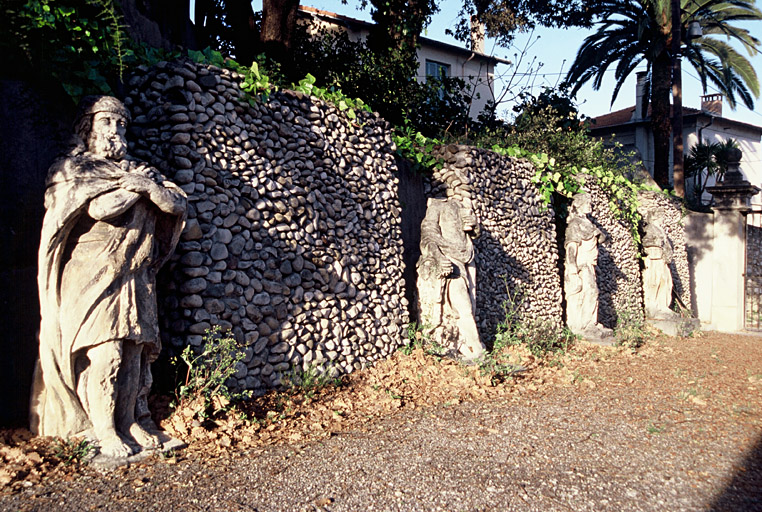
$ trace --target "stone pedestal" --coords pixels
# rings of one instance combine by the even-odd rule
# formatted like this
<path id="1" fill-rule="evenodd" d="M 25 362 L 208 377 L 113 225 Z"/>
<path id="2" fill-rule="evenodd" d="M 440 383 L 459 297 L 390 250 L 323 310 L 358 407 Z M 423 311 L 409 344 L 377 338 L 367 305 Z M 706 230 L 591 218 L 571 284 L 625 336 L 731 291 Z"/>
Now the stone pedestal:
<path id="1" fill-rule="evenodd" d="M 723 332 L 736 332 L 744 329 L 744 283 L 745 261 L 745 230 L 746 222 L 745 215 L 750 209 L 750 198 L 761 190 L 744 179 L 739 169 L 741 150 L 732 150 L 728 167 L 724 180 L 720 185 L 706 188 L 715 199 L 712 268 L 712 285 L 711 322 L 714 329 Z"/>

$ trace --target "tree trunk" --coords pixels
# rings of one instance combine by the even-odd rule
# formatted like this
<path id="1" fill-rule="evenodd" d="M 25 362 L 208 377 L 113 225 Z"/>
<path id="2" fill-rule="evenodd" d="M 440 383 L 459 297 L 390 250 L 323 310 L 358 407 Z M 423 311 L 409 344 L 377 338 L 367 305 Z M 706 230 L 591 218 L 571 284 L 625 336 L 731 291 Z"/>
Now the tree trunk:
<path id="1" fill-rule="evenodd" d="M 226 0 L 225 5 L 226 17 L 233 33 L 233 45 L 235 49 L 235 55 L 236 59 L 240 64 L 248 66 L 253 62 L 256 56 L 260 51 L 258 39 L 254 24 L 254 14 L 250 0 Z"/>
<path id="2" fill-rule="evenodd" d="M 123 0 L 120 2 L 130 38 L 138 42 L 143 42 L 151 46 L 167 49 L 171 49 L 176 45 L 191 49 L 196 49 L 196 40 L 189 14 L 190 10 L 190 0 L 168 0 L 164 1 L 150 0 Z"/>
<path id="3" fill-rule="evenodd" d="M 288 76 L 293 63 L 292 54 L 292 47 L 296 29 L 297 12 L 299 5 L 299 0 L 263 0 L 263 15 L 260 34 L 260 40 L 268 57 L 280 62 Z"/>
<path id="4" fill-rule="evenodd" d="M 654 179 L 659 186 L 664 189 L 669 188 L 670 162 L 669 155 L 672 138 L 672 131 L 670 115 L 671 62 L 668 51 L 664 50 L 657 56 L 652 65 L 652 96 L 651 101 L 652 107 L 651 124 L 654 140 Z"/>

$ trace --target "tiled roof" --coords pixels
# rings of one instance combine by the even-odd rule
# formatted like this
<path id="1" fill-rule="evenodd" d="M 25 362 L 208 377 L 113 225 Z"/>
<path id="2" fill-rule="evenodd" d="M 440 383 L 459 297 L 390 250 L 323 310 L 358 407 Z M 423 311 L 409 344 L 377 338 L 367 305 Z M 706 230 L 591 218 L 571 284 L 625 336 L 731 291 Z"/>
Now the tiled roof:
<path id="1" fill-rule="evenodd" d="M 593 129 L 621 125 L 632 121 L 632 116 L 635 110 L 635 105 L 627 108 L 599 116 L 594 118 L 594 122 L 591 127 Z M 688 107 L 683 107 L 683 116 L 698 114 L 702 112 L 700 110 Z M 651 109 L 649 105 L 648 116 L 651 116 Z M 670 106 L 670 116 L 672 116 L 672 106 Z"/>

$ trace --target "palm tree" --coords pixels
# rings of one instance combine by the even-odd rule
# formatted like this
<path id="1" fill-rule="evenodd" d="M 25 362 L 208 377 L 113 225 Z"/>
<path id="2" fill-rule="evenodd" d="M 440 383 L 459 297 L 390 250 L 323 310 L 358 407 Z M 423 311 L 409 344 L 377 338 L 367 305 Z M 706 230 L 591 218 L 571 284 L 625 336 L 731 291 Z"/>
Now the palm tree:
<path id="1" fill-rule="evenodd" d="M 723 142 L 714 142 L 702 141 L 695 144 L 685 158 L 685 180 L 691 179 L 694 185 L 692 197 L 694 202 L 694 206 L 703 206 L 702 198 L 710 177 L 715 176 L 716 182 L 722 182 L 728 167 L 730 149 L 739 149 L 738 142 L 731 138 Z"/>
<path id="2" fill-rule="evenodd" d="M 617 62 L 614 75 L 616 82 L 612 97 L 612 105 L 626 79 L 644 60 L 647 66 L 651 105 L 651 125 L 654 136 L 654 178 L 663 188 L 669 184 L 669 152 L 671 140 L 670 99 L 672 53 L 671 55 L 671 0 L 602 0 L 593 7 L 599 20 L 597 32 L 585 39 L 565 79 L 573 96 L 585 82 L 593 80 L 593 89 L 598 90 L 609 67 Z M 759 80 L 749 60 L 720 37 L 740 43 L 752 57 L 759 51 L 760 42 L 747 30 L 730 24 L 737 21 L 762 20 L 762 12 L 755 5 L 755 0 L 681 0 L 681 12 L 684 58 L 698 71 L 705 94 L 709 83 L 713 84 L 726 98 L 731 108 L 735 108 L 738 99 L 753 110 L 753 99 L 760 97 Z M 686 37 L 687 26 L 695 20 L 701 25 L 704 36 L 691 40 Z"/>

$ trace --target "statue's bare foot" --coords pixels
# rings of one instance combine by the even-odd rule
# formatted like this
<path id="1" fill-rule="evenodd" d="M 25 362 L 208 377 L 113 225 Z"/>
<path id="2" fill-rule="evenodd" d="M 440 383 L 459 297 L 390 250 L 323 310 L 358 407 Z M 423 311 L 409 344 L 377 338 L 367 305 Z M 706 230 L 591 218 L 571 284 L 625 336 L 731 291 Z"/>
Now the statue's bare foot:
<path id="1" fill-rule="evenodd" d="M 133 451 L 116 433 L 98 441 L 101 454 L 111 457 L 118 458 L 122 458 L 127 457 L 133 454 Z"/>
<path id="2" fill-rule="evenodd" d="M 158 448 L 161 444 L 161 443 L 158 437 L 150 433 L 137 423 L 133 423 L 129 429 L 129 433 L 140 446 L 147 449 Z"/>

